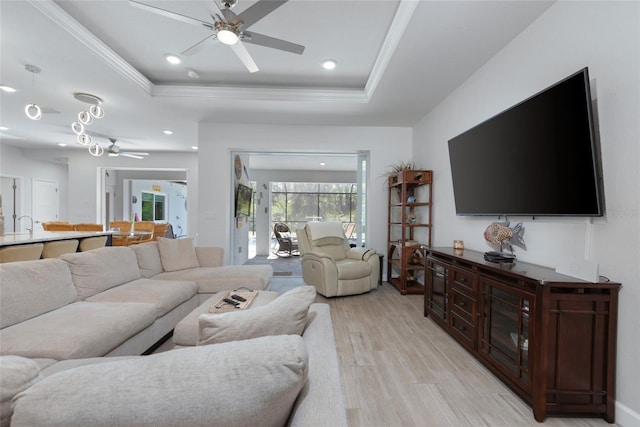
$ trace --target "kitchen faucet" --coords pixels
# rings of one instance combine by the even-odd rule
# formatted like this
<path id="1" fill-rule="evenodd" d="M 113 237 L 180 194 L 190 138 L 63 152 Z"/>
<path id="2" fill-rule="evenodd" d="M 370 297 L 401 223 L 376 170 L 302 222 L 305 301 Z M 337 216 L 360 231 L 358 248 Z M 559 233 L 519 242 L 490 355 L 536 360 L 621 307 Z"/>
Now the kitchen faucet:
<path id="1" fill-rule="evenodd" d="M 23 215 L 18 218 L 18 220 L 21 220 L 23 218 L 28 218 L 30 221 L 30 228 L 27 228 L 27 232 L 28 230 L 31 235 L 33 234 L 33 219 L 32 217 L 27 215 Z"/>

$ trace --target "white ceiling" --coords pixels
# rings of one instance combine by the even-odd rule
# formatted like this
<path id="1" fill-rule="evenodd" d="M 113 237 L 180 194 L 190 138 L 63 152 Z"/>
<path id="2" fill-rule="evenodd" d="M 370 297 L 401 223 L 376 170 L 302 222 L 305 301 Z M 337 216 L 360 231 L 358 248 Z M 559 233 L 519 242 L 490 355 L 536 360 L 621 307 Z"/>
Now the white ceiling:
<path id="1" fill-rule="evenodd" d="M 126 0 L 90 1 L 29 0 L 25 1 L 0 1 L 0 83 L 19 89 L 15 94 L 0 93 L 0 126 L 10 128 L 0 133 L 3 143 L 21 146 L 57 148 L 59 141 L 70 144 L 66 149 L 81 149 L 69 127 L 78 112 L 87 106 L 73 98 L 75 92 L 86 92 L 102 98 L 106 116 L 88 127 L 96 135 L 117 138 L 123 150 L 150 151 L 190 151 L 197 142 L 197 122 L 399 126 L 412 126 L 549 7 L 552 2 L 540 1 L 291 0 L 254 25 L 250 30 L 307 46 L 303 55 L 245 44 L 261 71 L 250 74 L 226 45 L 212 43 L 177 67 L 163 60 L 166 53 L 179 53 L 208 35 L 207 30 L 135 8 Z M 212 1 L 145 1 L 147 3 L 208 22 Z M 30 102 L 58 110 L 58 114 L 45 114 L 40 121 L 31 121 L 24 115 L 24 106 Z M 338 60 L 338 67 L 329 73 L 319 66 L 326 57 Z M 233 12 L 240 13 L 255 1 L 240 0 Z M 37 65 L 43 71 L 35 76 L 24 70 L 27 64 Z M 194 69 L 201 78 L 193 79 L 186 75 L 186 69 Z M 172 136 L 163 135 L 163 128 L 175 131 Z M 106 147 L 106 138 L 97 138 Z"/>

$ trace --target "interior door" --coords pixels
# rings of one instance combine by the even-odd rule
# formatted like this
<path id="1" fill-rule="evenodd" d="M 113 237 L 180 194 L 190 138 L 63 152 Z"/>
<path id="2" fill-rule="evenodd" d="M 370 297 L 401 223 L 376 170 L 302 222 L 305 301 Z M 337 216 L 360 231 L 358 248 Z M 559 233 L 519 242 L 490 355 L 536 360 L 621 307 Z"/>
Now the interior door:
<path id="1" fill-rule="evenodd" d="M 33 179 L 33 192 L 32 214 L 34 223 L 40 223 L 50 221 L 55 221 L 59 220 L 59 204 L 58 182 L 56 181 Z"/>
<path id="2" fill-rule="evenodd" d="M 17 178 L 7 177 L 1 177 L 1 188 L 0 190 L 2 213 L 4 217 L 4 232 L 8 233 L 17 231 L 17 223 L 16 225 L 21 188 Z"/>

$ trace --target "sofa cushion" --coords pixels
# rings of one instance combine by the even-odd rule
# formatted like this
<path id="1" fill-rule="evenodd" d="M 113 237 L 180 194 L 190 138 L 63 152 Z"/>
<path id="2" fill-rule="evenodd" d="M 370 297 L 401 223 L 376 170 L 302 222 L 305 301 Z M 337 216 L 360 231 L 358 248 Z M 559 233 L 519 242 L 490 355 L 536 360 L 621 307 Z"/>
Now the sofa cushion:
<path id="1" fill-rule="evenodd" d="M 73 282 L 78 292 L 79 299 L 84 300 L 89 297 L 111 288 L 140 278 L 140 273 L 134 252 L 129 247 L 105 247 L 86 252 L 64 254 L 59 258 L 68 263 L 71 272 Z"/>
<path id="2" fill-rule="evenodd" d="M 209 309 L 221 299 L 227 292 L 223 291 L 213 295 L 176 324 L 172 338 L 174 344 L 182 346 L 194 346 L 197 344 L 199 335 L 199 315 L 209 313 Z M 250 310 L 269 303 L 281 295 L 277 292 L 269 291 L 259 291 L 247 309 Z"/>
<path id="3" fill-rule="evenodd" d="M 193 243 L 193 239 L 189 238 L 176 239 L 158 238 L 157 241 L 163 270 L 168 272 L 181 270 L 198 267 L 199 266 L 195 248 Z"/>
<path id="4" fill-rule="evenodd" d="M 36 426 L 163 426 L 283 426 L 306 379 L 308 355 L 302 338 L 295 336 L 278 336 L 217 345 L 174 350 L 154 355 L 75 368 L 45 378 L 17 397 L 11 427 Z"/>
<path id="5" fill-rule="evenodd" d="M 12 354 L 32 358 L 50 358 L 58 360 L 102 356 L 108 353 L 139 332 L 151 325 L 156 320 L 156 307 L 150 304 L 138 303 L 128 303 L 88 302 L 82 301 L 70 304 L 53 311 L 0 330 L 1 354 L 6 355 Z"/>
<path id="6" fill-rule="evenodd" d="M 311 286 L 300 286 L 286 292 L 268 304 L 250 309 L 216 314 L 203 314 L 199 316 L 199 339 L 197 345 L 205 345 L 223 342 L 247 339 L 271 335 L 294 334 L 301 335 L 304 329 L 309 306 L 314 301 L 316 294 L 315 288 Z"/>
<path id="7" fill-rule="evenodd" d="M 162 264 L 160 259 L 160 255 L 157 242 L 154 241 L 146 243 L 133 245 L 129 246 L 134 252 L 136 256 L 141 275 L 144 278 L 150 278 L 158 274 L 163 272 Z"/>
<path id="8" fill-rule="evenodd" d="M 76 301 L 78 296 L 72 281 L 72 277 L 69 268 L 65 262 L 55 259 L 47 259 L 34 261 L 6 263 L 0 265 L 0 328 L 4 328 L 59 308 Z"/>
<path id="9" fill-rule="evenodd" d="M 165 280 L 187 280 L 195 282 L 198 284 L 200 294 L 211 294 L 226 290 L 231 290 L 245 287 L 249 289 L 258 290 L 266 289 L 273 274 L 273 268 L 269 265 L 231 265 L 233 266 L 211 267 L 202 267 L 158 274 L 152 279 Z"/>
<path id="10" fill-rule="evenodd" d="M 29 359 L 17 356 L 0 356 L 0 427 L 9 427 L 10 421 L 13 410 L 13 401 L 14 396 L 30 387 L 41 379 L 40 370 L 36 362 Z"/>
<path id="11" fill-rule="evenodd" d="M 158 318 L 164 315 L 192 297 L 197 294 L 198 287 L 194 282 L 184 281 L 171 281 L 157 280 L 142 278 L 105 291 L 89 298 L 85 301 L 98 302 L 136 302 L 152 304 L 156 309 L 156 314 Z"/>

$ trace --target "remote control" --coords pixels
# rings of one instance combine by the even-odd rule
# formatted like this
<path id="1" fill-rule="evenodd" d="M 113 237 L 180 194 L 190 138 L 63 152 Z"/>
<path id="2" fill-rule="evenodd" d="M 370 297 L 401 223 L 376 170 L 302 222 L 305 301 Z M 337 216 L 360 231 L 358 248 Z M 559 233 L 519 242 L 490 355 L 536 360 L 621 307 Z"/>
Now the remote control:
<path id="1" fill-rule="evenodd" d="M 237 306 L 239 305 L 239 302 L 233 300 L 228 298 L 224 298 L 223 301 L 227 303 L 232 305 Z"/>
<path id="2" fill-rule="evenodd" d="M 231 297 L 234 300 L 242 302 L 245 302 L 246 300 L 245 298 L 235 294 L 231 295 Z"/>

